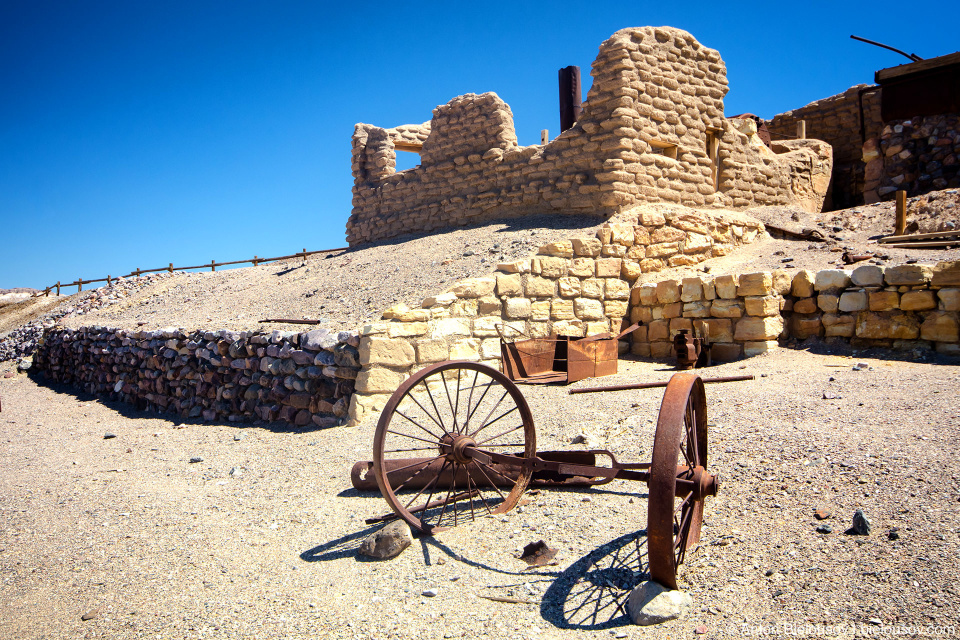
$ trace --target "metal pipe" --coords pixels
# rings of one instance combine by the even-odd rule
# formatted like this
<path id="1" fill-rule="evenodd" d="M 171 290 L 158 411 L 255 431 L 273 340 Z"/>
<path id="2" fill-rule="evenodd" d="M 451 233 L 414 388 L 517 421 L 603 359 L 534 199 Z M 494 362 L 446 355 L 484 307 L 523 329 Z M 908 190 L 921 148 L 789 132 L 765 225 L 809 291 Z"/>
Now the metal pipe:
<path id="1" fill-rule="evenodd" d="M 579 66 L 569 66 L 558 70 L 560 105 L 560 129 L 561 133 L 571 128 L 582 114 L 580 71 Z"/>
<path id="2" fill-rule="evenodd" d="M 914 54 L 907 54 L 906 52 L 884 44 L 853 35 L 849 38 L 870 44 L 893 51 L 902 55 L 914 62 L 922 61 L 924 59 Z"/>
<path id="3" fill-rule="evenodd" d="M 600 387 L 591 387 L 572 389 L 569 390 L 569 394 L 588 393 L 608 391 L 614 391 L 640 389 L 657 388 L 666 387 L 669 382 L 638 383 L 621 385 L 615 385 Z M 704 384 L 754 380 L 756 376 L 750 375 L 737 376 L 710 378 L 701 379 Z"/>

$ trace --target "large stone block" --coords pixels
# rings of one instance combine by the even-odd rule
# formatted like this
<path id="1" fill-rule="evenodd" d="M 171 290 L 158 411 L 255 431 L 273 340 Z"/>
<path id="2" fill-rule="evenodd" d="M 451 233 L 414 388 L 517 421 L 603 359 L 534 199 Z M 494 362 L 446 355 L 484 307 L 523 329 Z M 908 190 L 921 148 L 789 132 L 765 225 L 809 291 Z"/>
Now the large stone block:
<path id="1" fill-rule="evenodd" d="M 595 278 L 587 278 L 581 282 L 581 296 L 583 297 L 599 299 L 603 297 L 605 288 L 603 279 Z"/>
<path id="2" fill-rule="evenodd" d="M 822 322 L 824 327 L 824 335 L 827 337 L 853 337 L 855 333 L 855 323 L 856 317 L 852 315 L 825 314 L 822 318 Z"/>
<path id="3" fill-rule="evenodd" d="M 947 311 L 960 311 L 960 288 L 944 288 L 937 292 L 940 302 L 940 309 Z"/>
<path id="4" fill-rule="evenodd" d="M 781 296 L 785 296 L 791 294 L 793 273 L 783 269 L 777 269 L 772 272 L 773 284 L 772 286 L 773 292 Z"/>
<path id="5" fill-rule="evenodd" d="M 670 341 L 664 341 L 662 342 L 650 342 L 650 354 L 652 358 L 659 359 L 664 359 L 673 356 L 673 343 Z"/>
<path id="6" fill-rule="evenodd" d="M 744 306 L 742 302 L 735 300 L 721 299 L 717 299 L 712 302 L 711 309 L 711 316 L 719 318 L 739 318 L 743 316 L 744 312 Z"/>
<path id="7" fill-rule="evenodd" d="M 816 272 L 814 287 L 817 292 L 828 292 L 841 290 L 850 286 L 851 282 L 850 272 L 845 270 L 833 269 L 829 269 Z"/>
<path id="8" fill-rule="evenodd" d="M 457 300 L 456 294 L 449 292 L 448 292 L 434 296 L 429 296 L 424 298 L 422 304 L 422 308 L 427 308 L 439 306 L 442 307 L 449 306 Z"/>
<path id="9" fill-rule="evenodd" d="M 821 294 L 817 296 L 817 305 L 819 309 L 826 313 L 835 313 L 838 311 L 839 301 L 839 296 L 834 294 Z"/>
<path id="10" fill-rule="evenodd" d="M 423 335 L 429 331 L 429 324 L 426 322 L 398 322 L 389 324 L 388 334 L 390 338 L 398 338 L 418 336 Z"/>
<path id="11" fill-rule="evenodd" d="M 931 285 L 939 287 L 955 287 L 960 286 L 960 259 L 953 261 L 942 261 L 937 263 L 932 272 Z"/>
<path id="12" fill-rule="evenodd" d="M 901 295 L 900 302 L 900 309 L 906 311 L 913 311 L 928 310 L 937 308 L 937 305 L 933 290 L 919 290 L 906 292 Z"/>
<path id="13" fill-rule="evenodd" d="M 555 299 L 551 301 L 551 318 L 556 321 L 571 320 L 575 319 L 573 300 L 565 300 Z"/>
<path id="14" fill-rule="evenodd" d="M 680 283 L 676 280 L 662 280 L 656 284 L 657 300 L 660 304 L 664 304 L 676 302 L 680 300 Z"/>
<path id="15" fill-rule="evenodd" d="M 792 328 L 791 334 L 795 337 L 801 339 L 805 339 L 812 336 L 820 336 L 823 328 L 820 314 L 808 316 L 795 315 L 791 318 Z"/>
<path id="16" fill-rule="evenodd" d="M 864 265 L 853 270 L 851 277 L 852 283 L 857 286 L 866 287 L 878 287 L 883 286 L 883 268 L 872 265 Z"/>
<path id="17" fill-rule="evenodd" d="M 771 272 L 757 272 L 755 273 L 741 274 L 738 281 L 737 296 L 769 296 L 772 292 L 773 279 Z"/>
<path id="18" fill-rule="evenodd" d="M 435 320 L 431 322 L 431 338 L 438 339 L 444 338 L 450 336 L 469 336 L 471 333 L 471 321 L 466 319 L 447 318 Z"/>
<path id="19" fill-rule="evenodd" d="M 645 305 L 654 305 L 658 303 L 657 285 L 653 283 L 646 283 L 637 288 L 639 303 Z"/>
<path id="20" fill-rule="evenodd" d="M 463 280 L 453 285 L 448 291 L 454 294 L 459 298 L 478 298 L 485 295 L 492 294 L 497 283 L 496 279 L 492 277 L 485 277 L 481 278 L 471 278 Z"/>
<path id="21" fill-rule="evenodd" d="M 587 298 L 578 298 L 574 300 L 574 310 L 577 317 L 582 320 L 599 320 L 604 317 L 604 310 L 603 305 L 599 300 Z"/>
<path id="22" fill-rule="evenodd" d="M 766 296 L 748 296 L 744 298 L 746 314 L 752 316 L 770 316 L 779 315 L 780 311 L 780 304 L 782 299 L 774 295 L 768 295 Z"/>
<path id="23" fill-rule="evenodd" d="M 803 314 L 810 314 L 818 311 L 818 307 L 815 298 L 810 297 L 795 300 L 793 304 L 793 309 L 794 313 Z"/>
<path id="24" fill-rule="evenodd" d="M 767 341 L 749 341 L 744 343 L 743 348 L 744 357 L 753 357 L 771 351 L 779 350 L 779 344 L 777 340 L 769 340 Z"/>
<path id="25" fill-rule="evenodd" d="M 563 277 L 558 280 L 559 293 L 561 297 L 570 298 L 581 296 L 581 283 L 580 279 L 573 277 Z"/>
<path id="26" fill-rule="evenodd" d="M 569 263 L 567 270 L 568 275 L 579 277 L 593 277 L 595 274 L 595 269 L 596 261 L 590 258 L 576 258 Z"/>
<path id="27" fill-rule="evenodd" d="M 670 318 L 681 317 L 684 303 L 678 302 L 667 304 L 660 307 L 661 317 L 666 318 Z"/>
<path id="28" fill-rule="evenodd" d="M 935 312 L 927 315 L 920 329 L 920 339 L 941 342 L 956 342 L 960 341 L 960 332 L 959 334 L 957 314 L 948 312 Z"/>
<path id="29" fill-rule="evenodd" d="M 574 319 L 570 320 L 564 320 L 553 323 L 553 330 L 556 335 L 566 336 L 581 337 L 585 336 L 585 330 L 584 323 L 578 319 Z"/>
<path id="30" fill-rule="evenodd" d="M 716 291 L 718 297 L 722 299 L 734 299 L 737 295 L 738 280 L 736 275 L 725 274 L 714 277 L 714 284 Z"/>
<path id="31" fill-rule="evenodd" d="M 609 300 L 604 302 L 604 315 L 609 318 L 615 319 L 626 318 L 628 313 L 629 306 L 627 300 Z"/>
<path id="32" fill-rule="evenodd" d="M 596 260 L 596 273 L 597 277 L 619 277 L 621 269 L 621 264 L 622 260 L 619 258 L 604 258 Z"/>
<path id="33" fill-rule="evenodd" d="M 875 291 L 868 294 L 868 302 L 869 310 L 878 312 L 899 309 L 899 304 L 900 296 L 898 292 L 894 291 Z"/>
<path id="34" fill-rule="evenodd" d="M 537 276 L 529 276 L 525 288 L 526 295 L 530 297 L 553 297 L 555 294 L 556 285 L 554 280 L 549 279 Z"/>
<path id="35" fill-rule="evenodd" d="M 380 367 L 369 368 L 362 370 L 358 376 L 355 383 L 355 390 L 360 393 L 366 394 L 375 393 L 391 393 L 408 377 L 404 374 Z"/>
<path id="36" fill-rule="evenodd" d="M 416 346 L 417 360 L 418 364 L 424 364 L 444 361 L 449 359 L 449 348 L 445 340 L 423 340 L 418 342 Z"/>
<path id="37" fill-rule="evenodd" d="M 740 319 L 736 324 L 734 339 L 738 341 L 763 341 L 774 340 L 780 335 L 783 330 L 783 319 L 779 316 L 772 317 L 745 317 Z"/>
<path id="38" fill-rule="evenodd" d="M 694 277 L 692 278 L 686 278 L 682 279 L 681 288 L 681 301 L 686 302 L 691 302 L 698 301 L 703 299 L 703 287 L 700 278 Z"/>
<path id="39" fill-rule="evenodd" d="M 886 268 L 884 275 L 884 279 L 888 285 L 897 286 L 905 285 L 912 286 L 930 283 L 933 272 L 933 268 L 927 265 L 912 264 Z"/>
<path id="40" fill-rule="evenodd" d="M 622 259 L 620 278 L 632 282 L 636 281 L 642 273 L 642 269 L 637 261 L 629 259 Z"/>
<path id="41" fill-rule="evenodd" d="M 669 338 L 669 322 L 666 320 L 656 320 L 648 324 L 648 339 L 652 342 L 666 340 Z"/>
<path id="42" fill-rule="evenodd" d="M 868 309 L 868 297 L 866 291 L 845 291 L 840 296 L 838 306 L 838 310 L 842 312 L 856 312 Z"/>
<path id="43" fill-rule="evenodd" d="M 813 296 L 815 289 L 814 287 L 816 274 L 810 270 L 803 270 L 796 273 L 793 278 L 791 291 L 792 295 L 798 298 L 809 298 Z"/>
<path id="44" fill-rule="evenodd" d="M 498 274 L 496 278 L 496 292 L 498 296 L 515 296 L 522 295 L 522 283 L 520 274 Z"/>
<path id="45" fill-rule="evenodd" d="M 545 278 L 556 279 L 567 275 L 567 269 L 568 261 L 562 258 L 553 257 L 540 258 L 540 275 Z"/>
<path id="46" fill-rule="evenodd" d="M 507 318 L 512 319 L 523 319 L 531 317 L 532 311 L 531 301 L 526 298 L 507 298 L 504 303 L 504 313 Z"/>
<path id="47" fill-rule="evenodd" d="M 893 312 L 884 314 L 864 311 L 857 314 L 856 337 L 870 339 L 898 339 L 913 340 L 919 336 L 919 325 L 914 315 Z"/>
<path id="48" fill-rule="evenodd" d="M 539 301 L 531 302 L 531 314 L 530 319 L 531 321 L 540 322 L 549 321 L 552 300 L 543 300 Z"/>
<path id="49" fill-rule="evenodd" d="M 575 256 L 587 256 L 594 257 L 599 256 L 602 248 L 602 242 L 597 238 L 581 238 L 579 239 L 572 239 L 572 245 Z"/>
<path id="50" fill-rule="evenodd" d="M 705 319 L 702 322 L 710 343 L 718 343 L 716 342 L 728 343 L 733 342 L 732 321 L 728 319 Z"/>
<path id="51" fill-rule="evenodd" d="M 468 338 L 456 341 L 450 347 L 450 352 L 449 356 L 451 360 L 457 360 L 480 361 L 480 347 L 481 341 L 476 338 Z"/>
<path id="52" fill-rule="evenodd" d="M 692 318 L 707 318 L 711 316 L 711 302 L 698 301 L 696 302 L 691 302 L 683 303 L 682 312 L 683 317 Z"/>
<path id="53" fill-rule="evenodd" d="M 630 287 L 628 283 L 622 280 L 610 278 L 605 280 L 604 297 L 609 300 L 629 300 L 630 294 Z"/>
<path id="54" fill-rule="evenodd" d="M 359 348 L 360 361 L 361 365 L 381 365 L 406 367 L 416 363 L 416 357 L 412 346 L 407 340 L 376 337 L 371 337 L 362 341 Z"/>
<path id="55" fill-rule="evenodd" d="M 713 360 L 721 362 L 731 362 L 740 359 L 743 353 L 742 345 L 734 343 L 713 343 L 711 350 L 711 356 Z"/>
<path id="56" fill-rule="evenodd" d="M 543 255 L 559 257 L 560 258 L 570 258 L 574 256 L 574 250 L 572 242 L 568 240 L 566 241 L 560 241 L 546 244 L 539 248 L 539 253 Z"/>

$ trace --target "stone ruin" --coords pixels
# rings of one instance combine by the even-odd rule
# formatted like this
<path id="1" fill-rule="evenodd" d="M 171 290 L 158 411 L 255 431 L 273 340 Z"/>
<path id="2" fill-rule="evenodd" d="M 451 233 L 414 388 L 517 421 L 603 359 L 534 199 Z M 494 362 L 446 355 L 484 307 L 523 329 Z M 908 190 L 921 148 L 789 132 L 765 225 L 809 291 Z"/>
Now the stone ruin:
<path id="1" fill-rule="evenodd" d="M 763 205 L 798 205 L 811 212 L 821 211 L 833 171 L 831 145 L 814 139 L 781 141 L 768 147 L 757 137 L 755 121 L 724 118 L 723 99 L 727 91 L 726 66 L 717 51 L 703 46 L 688 32 L 664 26 L 622 29 L 603 43 L 590 71 L 594 81 L 577 123 L 547 144 L 519 146 L 510 107 L 494 93 L 462 95 L 434 109 L 431 122 L 387 128 L 358 123 L 352 137 L 353 209 L 347 224 L 347 242 L 352 246 L 409 233 L 435 230 L 536 213 L 587 213 L 608 217 L 642 202 L 668 202 L 693 207 L 745 208 Z M 396 150 L 419 152 L 421 164 L 405 171 L 396 172 Z"/>

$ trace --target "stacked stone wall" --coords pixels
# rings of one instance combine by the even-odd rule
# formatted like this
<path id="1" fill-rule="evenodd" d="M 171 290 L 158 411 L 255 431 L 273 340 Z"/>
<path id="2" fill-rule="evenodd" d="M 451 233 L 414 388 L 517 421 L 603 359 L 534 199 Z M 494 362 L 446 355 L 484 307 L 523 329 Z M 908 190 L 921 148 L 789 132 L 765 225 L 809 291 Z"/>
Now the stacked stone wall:
<path id="1" fill-rule="evenodd" d="M 360 370 L 357 332 L 330 334 L 321 329 L 301 334 L 288 332 L 257 333 L 221 331 L 185 333 L 179 330 L 131 331 L 93 326 L 74 330 L 57 327 L 47 331 L 34 359 L 33 369 L 46 378 L 98 396 L 133 404 L 140 408 L 205 420 L 249 421 L 256 419 L 287 422 L 294 425 L 327 427 L 345 423 L 356 378 Z"/>
<path id="2" fill-rule="evenodd" d="M 639 202 L 667 202 L 695 206 L 713 205 L 740 208 L 764 204 L 809 204 L 797 198 L 791 177 L 799 167 L 831 161 L 822 154 L 825 147 L 803 146 L 761 156 L 753 152 L 749 137 L 738 132 L 723 116 L 723 98 L 727 90 L 726 68 L 718 52 L 702 46 L 691 35 L 678 29 L 645 27 L 619 31 L 602 44 L 591 71 L 594 80 L 578 123 L 546 145 L 518 146 L 511 110 L 495 93 L 463 95 L 435 109 L 430 124 L 406 126 L 424 138 L 419 166 L 395 173 L 395 146 L 400 130 L 357 124 L 353 139 L 354 208 L 347 224 L 347 241 L 352 245 L 419 231 L 427 231 L 534 213 L 590 213 L 608 217 Z"/>
<path id="3" fill-rule="evenodd" d="M 960 355 L 958 328 L 960 305 L 960 262 L 943 262 L 934 267 L 925 265 L 906 265 L 884 268 L 868 265 L 852 270 L 799 271 L 793 274 L 785 270 L 664 280 L 635 287 L 631 293 L 631 320 L 645 325 L 633 334 L 632 353 L 645 357 L 666 358 L 672 353 L 672 339 L 681 329 L 705 328 L 717 360 L 731 360 L 776 349 L 781 339 L 818 337 L 848 341 L 855 345 L 894 348 L 931 347 L 944 354 Z"/>
<path id="4" fill-rule="evenodd" d="M 864 179 L 864 165 L 861 159 L 862 146 L 859 91 L 869 85 L 857 85 L 842 93 L 813 102 L 803 107 L 777 115 L 765 123 L 774 140 L 796 138 L 797 122 L 803 119 L 806 123 L 806 136 L 827 142 L 833 147 L 832 200 L 825 205 L 832 210 L 863 203 Z M 866 138 L 878 137 L 883 127 L 880 115 L 880 91 L 872 91 L 863 93 L 863 107 Z"/>
<path id="5" fill-rule="evenodd" d="M 895 191 L 903 189 L 911 196 L 924 194 L 930 191 L 960 186 L 960 114 L 944 115 L 919 117 L 889 122 L 883 128 L 878 138 L 868 140 L 863 149 L 863 157 L 867 162 L 865 170 L 866 181 L 865 192 L 872 195 L 874 199 L 891 199 Z"/>
<path id="6" fill-rule="evenodd" d="M 500 367 L 500 332 L 510 339 L 556 335 L 578 336 L 620 332 L 630 315 L 631 288 L 643 272 L 658 272 L 668 267 L 689 266 L 727 253 L 734 247 L 752 241 L 764 232 L 762 224 L 751 218 L 728 212 L 721 214 L 664 206 L 659 211 L 649 207 L 622 213 L 601 227 L 594 237 L 575 238 L 542 246 L 534 257 L 499 265 L 496 274 L 460 281 L 443 294 L 427 297 L 416 310 L 401 304 L 386 311 L 381 321 L 361 329 L 360 360 L 363 368 L 358 377 L 349 416 L 354 424 L 380 411 L 398 384 L 422 367 L 446 360 L 470 360 Z"/>

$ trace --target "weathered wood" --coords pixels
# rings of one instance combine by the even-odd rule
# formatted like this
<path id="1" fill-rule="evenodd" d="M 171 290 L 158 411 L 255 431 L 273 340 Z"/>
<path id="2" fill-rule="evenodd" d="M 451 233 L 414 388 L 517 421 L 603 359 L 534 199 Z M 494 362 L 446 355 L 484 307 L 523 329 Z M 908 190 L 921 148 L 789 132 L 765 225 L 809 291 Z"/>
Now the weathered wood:
<path id="1" fill-rule="evenodd" d="M 895 235 L 901 235 L 905 234 L 906 222 L 906 197 L 907 195 L 905 190 L 898 190 L 896 193 L 896 210 L 895 231 Z"/>
<path id="2" fill-rule="evenodd" d="M 945 248 L 957 246 L 960 246 L 960 238 L 959 240 L 928 242 L 916 242 L 892 244 L 885 245 L 892 248 L 904 248 L 908 249 L 919 248 Z"/>
<path id="3" fill-rule="evenodd" d="M 875 81 L 878 83 L 898 77 L 945 66 L 952 64 L 960 64 L 960 52 L 945 55 L 916 62 L 908 63 L 890 68 L 879 70 L 875 72 Z"/>
<path id="4" fill-rule="evenodd" d="M 878 243 L 886 243 L 904 241 L 908 241 L 924 239 L 941 238 L 960 237 L 960 231 L 942 231 L 938 232 L 934 232 L 918 234 L 900 235 L 891 235 L 878 239 Z"/>
<path id="5" fill-rule="evenodd" d="M 395 150 L 419 153 L 421 153 L 422 149 L 422 143 L 417 143 L 402 141 L 394 142 L 394 146 Z"/>
<path id="6" fill-rule="evenodd" d="M 541 131 L 541 144 L 545 145 L 549 143 L 549 133 L 548 129 L 544 129 L 542 130 Z"/>
<path id="7" fill-rule="evenodd" d="M 796 135 L 797 139 L 801 140 L 806 139 L 806 121 L 801 119 L 797 121 L 796 125 L 797 125 Z"/>

